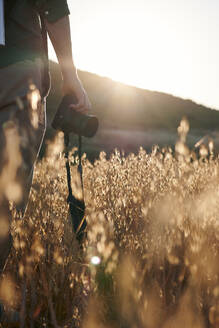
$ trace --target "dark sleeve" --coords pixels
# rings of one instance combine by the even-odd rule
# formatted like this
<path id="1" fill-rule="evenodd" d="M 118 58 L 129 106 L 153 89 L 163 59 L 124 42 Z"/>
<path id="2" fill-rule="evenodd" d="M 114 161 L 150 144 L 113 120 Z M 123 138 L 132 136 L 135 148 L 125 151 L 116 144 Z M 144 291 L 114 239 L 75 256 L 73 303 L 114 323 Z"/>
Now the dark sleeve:
<path id="1" fill-rule="evenodd" d="M 52 23 L 55 22 L 61 18 L 70 14 L 69 8 L 68 7 L 67 0 L 38 0 L 36 3 L 40 12 L 45 18 L 48 22 Z"/>

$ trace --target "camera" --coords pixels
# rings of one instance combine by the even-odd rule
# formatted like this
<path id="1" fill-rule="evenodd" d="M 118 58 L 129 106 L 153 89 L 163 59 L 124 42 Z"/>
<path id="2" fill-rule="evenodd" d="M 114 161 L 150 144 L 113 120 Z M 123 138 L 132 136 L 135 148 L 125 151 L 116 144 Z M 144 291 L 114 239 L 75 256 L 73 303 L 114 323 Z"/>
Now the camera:
<path id="1" fill-rule="evenodd" d="M 71 104 L 77 104 L 77 97 L 73 94 L 66 94 L 63 98 L 60 104 L 52 122 L 52 127 L 57 130 L 60 130 L 67 134 L 72 133 L 78 134 L 78 135 L 86 137 L 92 137 L 96 134 L 99 124 L 97 117 L 93 115 L 89 115 L 80 113 L 70 107 Z"/>

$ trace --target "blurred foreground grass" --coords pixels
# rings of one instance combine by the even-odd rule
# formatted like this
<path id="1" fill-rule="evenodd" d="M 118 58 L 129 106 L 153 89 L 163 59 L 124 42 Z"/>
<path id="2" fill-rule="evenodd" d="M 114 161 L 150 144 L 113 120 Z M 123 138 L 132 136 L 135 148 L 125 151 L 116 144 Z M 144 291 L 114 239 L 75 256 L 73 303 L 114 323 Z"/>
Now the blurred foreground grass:
<path id="1" fill-rule="evenodd" d="M 179 128 L 179 140 L 176 145 L 176 153 L 167 148 L 160 150 L 156 146 L 150 155 L 140 148 L 138 155 L 131 154 L 126 158 L 116 151 L 108 161 L 103 152 L 93 165 L 83 158 L 86 211 L 86 217 L 88 222 L 87 237 L 81 250 L 76 242 L 68 216 L 68 210 L 66 202 L 67 190 L 65 171 L 65 160 L 56 149 L 57 140 L 62 141 L 60 135 L 49 149 L 47 157 L 37 164 L 28 210 L 22 221 L 14 211 L 13 231 L 14 246 L 3 278 L 0 285 L 0 296 L 8 305 L 18 309 L 21 315 L 20 327 L 35 327 L 138 328 L 190 328 L 219 327 L 219 159 L 214 157 L 212 143 L 207 147 L 201 145 L 199 157 L 186 147 L 187 121 L 183 120 Z M 82 197 L 75 166 L 72 165 L 73 189 L 76 197 Z"/>

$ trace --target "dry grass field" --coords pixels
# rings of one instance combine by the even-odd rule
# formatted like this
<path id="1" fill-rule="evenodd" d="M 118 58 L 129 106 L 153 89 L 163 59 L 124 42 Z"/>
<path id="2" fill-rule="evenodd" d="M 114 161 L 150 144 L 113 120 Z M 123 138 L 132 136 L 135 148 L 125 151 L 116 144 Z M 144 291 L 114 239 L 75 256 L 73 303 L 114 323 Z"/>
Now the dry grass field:
<path id="1" fill-rule="evenodd" d="M 142 148 L 137 155 L 131 154 L 126 158 L 116 150 L 108 160 L 102 152 L 99 159 L 93 164 L 83 158 L 87 229 L 87 236 L 81 249 L 76 241 L 68 215 L 68 208 L 66 203 L 67 191 L 64 156 L 60 155 L 62 136 L 58 135 L 56 139 L 48 148 L 47 156 L 37 164 L 28 210 L 22 221 L 14 210 L 12 231 L 14 239 L 14 245 L 5 272 L 0 284 L 0 296 L 8 306 L 19 310 L 21 319 L 18 327 L 46 327 L 121 328 L 219 328 L 219 158 L 214 155 L 212 142 L 207 146 L 201 146 L 198 154 L 188 149 L 185 143 L 188 130 L 188 123 L 184 118 L 178 130 L 179 136 L 175 150 L 154 148 L 149 155 Z M 76 197 L 82 197 L 76 167 L 72 165 L 73 183 L 73 190 Z"/>

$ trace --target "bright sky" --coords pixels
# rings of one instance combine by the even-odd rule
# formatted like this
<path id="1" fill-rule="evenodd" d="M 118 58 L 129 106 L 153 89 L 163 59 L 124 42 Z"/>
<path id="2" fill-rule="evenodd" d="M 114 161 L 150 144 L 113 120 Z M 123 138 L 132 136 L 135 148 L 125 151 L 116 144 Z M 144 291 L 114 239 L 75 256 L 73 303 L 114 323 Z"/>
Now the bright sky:
<path id="1" fill-rule="evenodd" d="M 76 64 L 79 69 L 90 71 L 100 75 L 107 76 L 119 81 L 147 89 L 165 92 L 184 98 L 189 98 L 197 102 L 219 110 L 219 0 L 213 0 L 88 0 L 68 0 L 71 13 L 71 21 L 73 52 Z M 55 58 L 51 50 L 51 58 Z"/>

